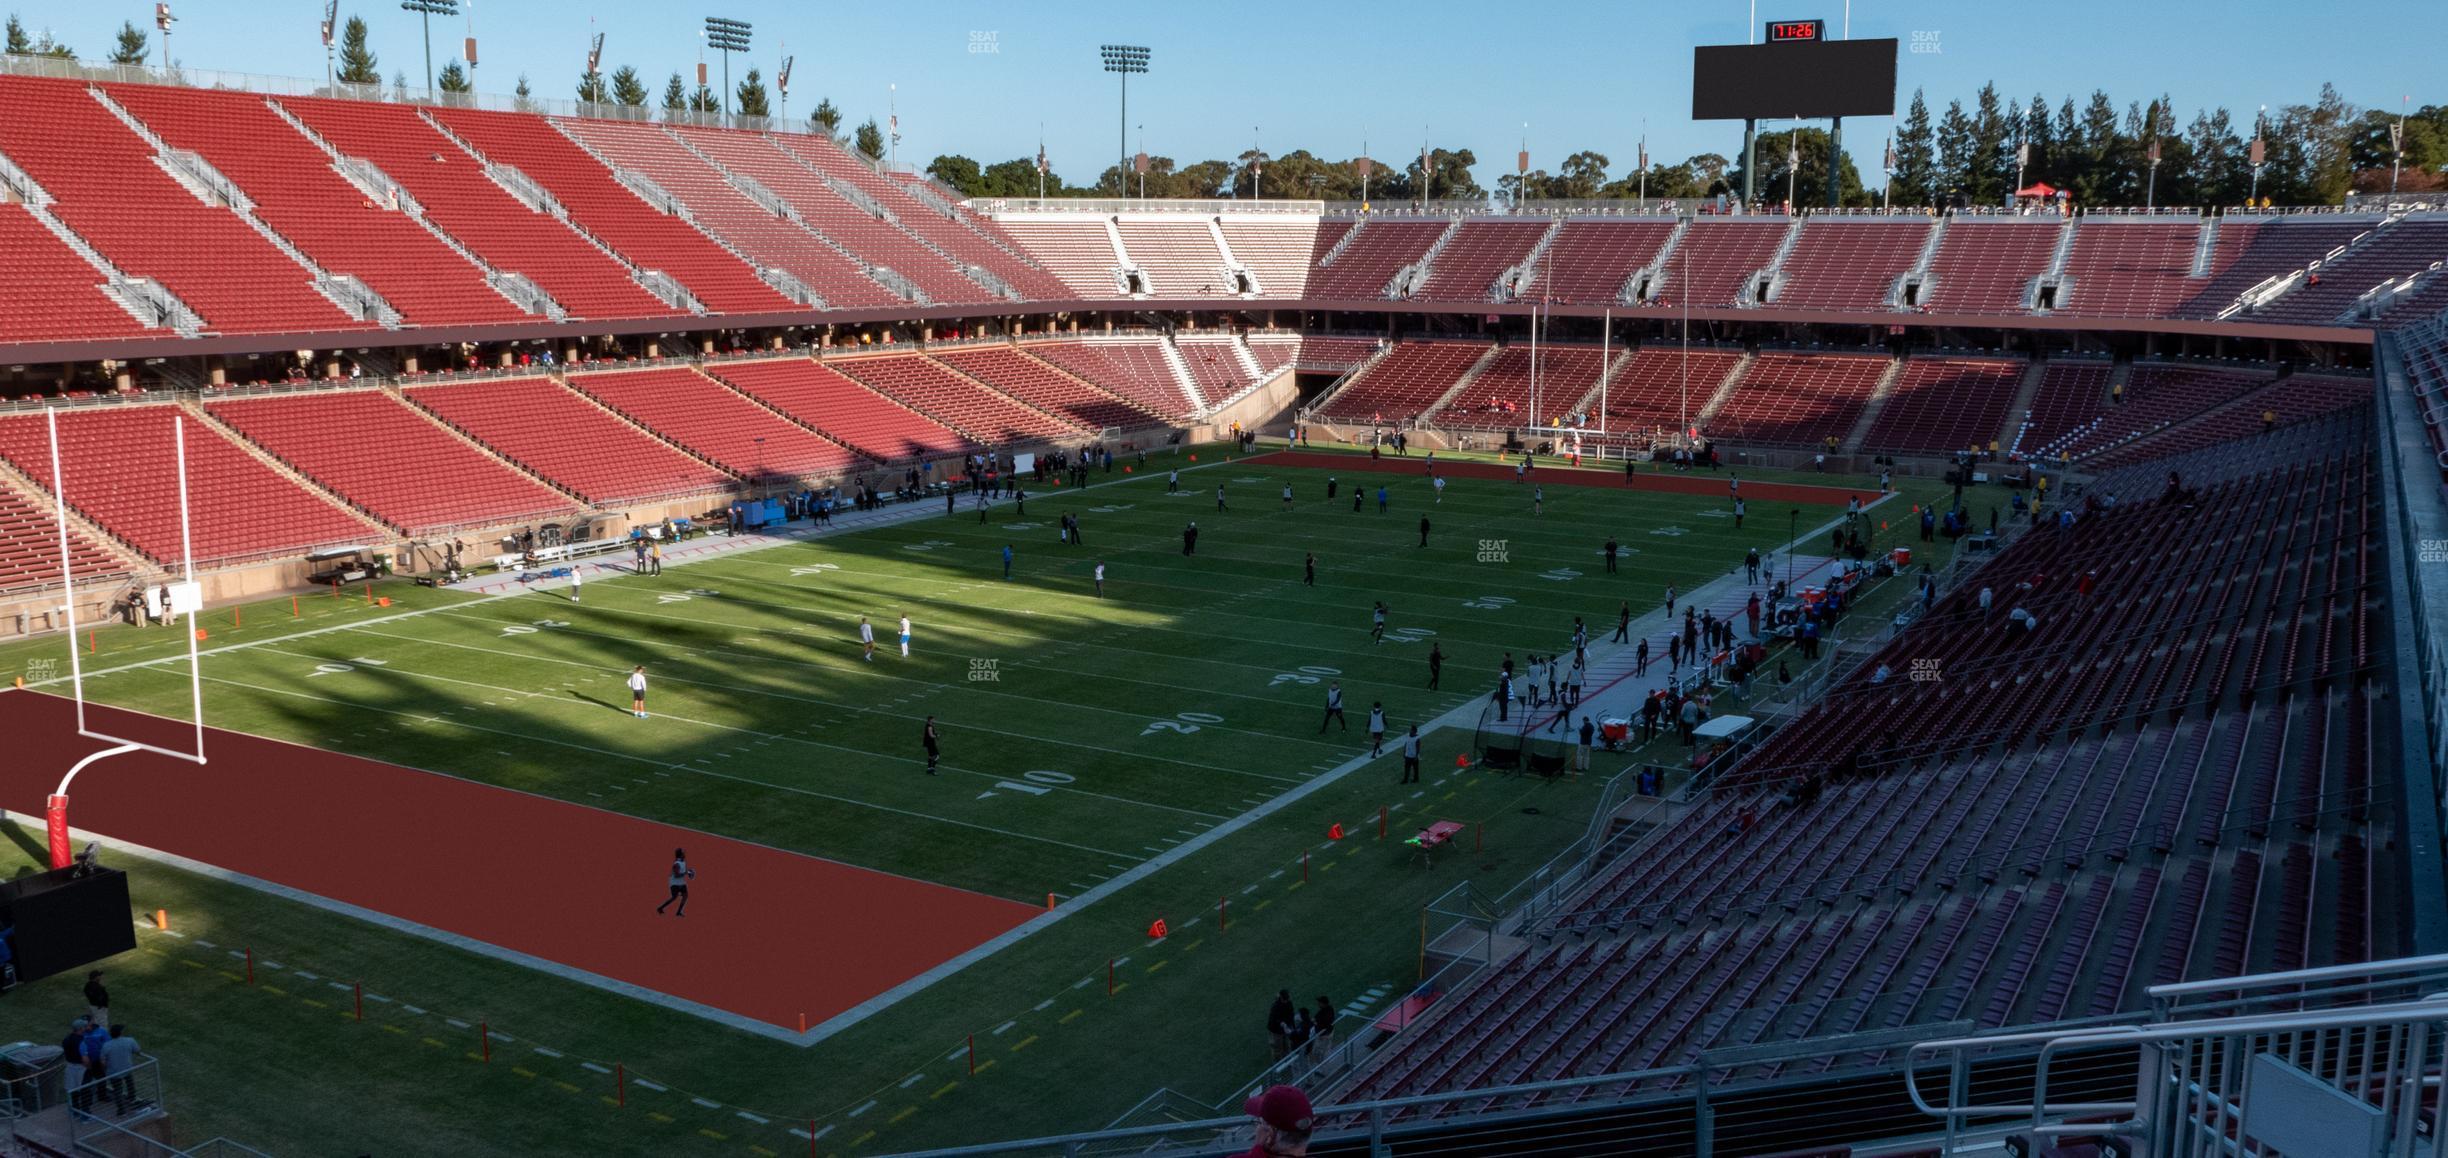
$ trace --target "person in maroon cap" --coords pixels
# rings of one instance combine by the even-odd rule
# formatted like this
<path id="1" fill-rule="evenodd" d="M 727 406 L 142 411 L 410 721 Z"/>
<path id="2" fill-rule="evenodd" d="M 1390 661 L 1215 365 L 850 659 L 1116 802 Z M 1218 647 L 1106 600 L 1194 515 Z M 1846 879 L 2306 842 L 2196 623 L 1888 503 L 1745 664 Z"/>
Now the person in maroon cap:
<path id="1" fill-rule="evenodd" d="M 1307 1154 L 1313 1122 L 1313 1111 L 1310 1101 L 1302 1091 L 1292 1086 L 1277 1085 L 1245 1100 L 1245 1112 L 1258 1120 L 1253 1146 L 1239 1158 L 1301 1158 Z"/>

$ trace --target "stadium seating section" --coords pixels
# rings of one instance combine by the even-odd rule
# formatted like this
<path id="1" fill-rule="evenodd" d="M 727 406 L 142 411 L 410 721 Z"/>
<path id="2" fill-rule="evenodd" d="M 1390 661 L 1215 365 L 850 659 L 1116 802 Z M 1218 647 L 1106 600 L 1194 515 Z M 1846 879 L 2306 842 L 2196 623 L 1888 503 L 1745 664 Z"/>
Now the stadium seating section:
<path id="1" fill-rule="evenodd" d="M 2371 661 L 2374 485 L 2367 402 L 2252 442 L 2142 463 L 2101 483 L 2130 499 L 2072 529 L 2028 534 L 1672 819 L 1636 837 L 1509 951 L 1335 1087 L 1347 1101 L 1681 1065 L 1707 1050 L 1957 1021 L 1988 1027 L 2094 1016 L 2143 1007 L 2149 984 L 2367 960 L 2376 950 L 2374 849 L 2389 838 L 2373 821 L 2375 703 L 2351 682 Z M 1807 1070 L 1893 1062 L 1901 1055 L 1877 1050 L 1818 1058 Z M 2157 501 L 2158 480 L 2173 470 L 2197 490 L 2191 504 Z M 2016 605 L 2039 616 L 2039 631 L 2019 640 L 2003 626 Z M 1876 683 L 1875 667 L 1943 672 L 1940 680 Z M 1974 592 L 1986 584 L 2004 593 L 1985 613 Z M 1858 755 L 1858 775 L 1837 776 L 1839 760 Z M 1755 1078 L 1796 1072 L 1754 1065 Z"/>
<path id="2" fill-rule="evenodd" d="M 698 457 L 716 463 L 735 476 L 752 480 L 805 477 L 840 477 L 855 470 L 861 463 L 849 449 L 814 433 L 805 416 L 783 409 L 789 419 L 693 370 L 671 369 L 571 375 L 570 384 L 636 423 L 658 432 Z M 742 363 L 723 366 L 724 381 L 736 383 L 733 371 L 775 363 Z"/>
<path id="3" fill-rule="evenodd" d="M 1168 220 L 1125 219 L 1115 224 L 1131 263 L 1148 276 L 1153 296 L 1164 298 L 1213 298 L 1233 295 L 1236 287 L 1226 278 L 1224 256 L 1216 243 L 1212 225 L 1207 219 L 1178 215 Z"/>
<path id="4" fill-rule="evenodd" d="M 382 522 L 412 534 L 452 528 L 500 524 L 572 512 L 577 505 L 569 498 L 516 471 L 381 391 L 360 389 L 288 393 L 209 403 L 209 413 L 276 458 Z"/>
<path id="5" fill-rule="evenodd" d="M 1159 339 L 1091 342 L 1069 341 L 1029 344 L 1023 347 L 1029 354 L 1115 393 L 1142 408 L 1169 420 L 1183 418 L 1196 408 L 1184 385 L 1164 356 Z"/>
<path id="6" fill-rule="evenodd" d="M 55 585 L 61 583 L 61 562 L 55 520 L 46 503 L 38 503 L 12 488 L 0 486 L 0 593 Z M 125 573 L 129 569 L 74 525 L 69 528 L 68 549 L 75 579 L 81 583 L 89 579 Z"/>
<path id="7" fill-rule="evenodd" d="M 1670 433 L 1684 427 L 1686 418 L 1697 418 L 1743 358 L 1740 352 L 1707 348 L 1647 346 L 1627 356 L 1609 384 L 1604 405 L 1608 428 L 1650 435 Z"/>
<path id="8" fill-rule="evenodd" d="M 1366 423 L 1402 422 L 1433 410 L 1495 346 L 1473 342 L 1408 342 L 1399 344 L 1317 405 L 1318 412 L 1326 417 Z"/>
<path id="9" fill-rule="evenodd" d="M 177 405 L 77 406 L 56 411 L 69 506 L 156 564 L 184 561 L 176 496 L 180 486 L 174 447 L 174 422 L 183 416 L 195 561 L 199 564 L 239 561 L 379 540 L 377 528 L 281 473 Z M 55 488 L 44 418 L 39 413 L 0 416 L 0 456 L 49 490 Z"/>
<path id="10" fill-rule="evenodd" d="M 712 491 L 728 485 L 731 477 L 545 378 L 519 378 L 421 386 L 405 391 L 407 399 L 532 473 L 595 503 Z"/>
<path id="11" fill-rule="evenodd" d="M 1985 448 L 1998 437 L 2027 366 L 2020 360 L 1929 358 L 1909 359 L 1860 445 L 1862 450 L 1875 453 L 1940 453 L 1971 448 Z"/>
<path id="12" fill-rule="evenodd" d="M 155 163 L 156 150 L 112 113 L 96 93 L 77 82 L 0 75 L 0 149 L 53 198 L 48 210 L 124 274 L 157 280 L 202 318 L 207 330 L 222 333 L 346 331 L 370 328 L 316 291 L 311 272 L 296 263 L 227 207 L 210 204 Z"/>
<path id="13" fill-rule="evenodd" d="M 723 381 L 813 429 L 817 429 L 871 459 L 887 462 L 961 454 L 976 448 L 964 435 L 883 395 L 827 366 L 808 359 L 775 359 L 721 364 L 711 371 Z"/>
<path id="14" fill-rule="evenodd" d="M 1355 227 L 1340 240 L 1341 253 L 1328 252 L 1309 274 L 1309 294 L 1312 298 L 1334 300 L 1377 300 L 1387 298 L 1395 274 L 1420 260 L 1455 224 L 1450 218 L 1373 218 Z"/>
<path id="15" fill-rule="evenodd" d="M 988 386 L 1086 429 L 1123 428 L 1159 423 L 1163 418 L 1010 346 L 991 346 L 938 353 L 935 357 L 945 365 Z"/>
<path id="16" fill-rule="evenodd" d="M 1669 219 L 1622 220 L 1596 218 L 1567 220 L 1559 228 L 1535 276 L 1539 293 L 1561 303 L 1584 305 L 1614 305 L 1623 303 L 1632 275 L 1650 265 L 1675 232 L 1675 224 Z"/>
<path id="17" fill-rule="evenodd" d="M 1929 284 L 1919 303 L 1934 312 L 1952 314 L 2013 314 L 2027 312 L 2035 279 L 2046 272 L 2065 226 L 2055 221 L 1956 219 L 1946 224 L 1931 263 Z"/>
<path id="18" fill-rule="evenodd" d="M 1022 441 L 1071 437 L 1087 433 L 1082 428 L 999 395 L 923 356 L 912 354 L 844 358 L 828 363 L 833 369 L 964 434 L 981 445 L 999 445 Z"/>
<path id="19" fill-rule="evenodd" d="M 1857 355 L 1818 355 L 1778 352 L 1758 354 L 1739 376 L 1717 409 L 1703 425 L 1711 434 L 1741 441 L 1794 445 L 1824 445 L 1827 439 L 1845 440 L 1870 400 L 1874 389 L 1894 364 L 1886 358 Z"/>
<path id="20" fill-rule="evenodd" d="M 1663 262 L 1650 287 L 1649 300 L 1658 305 L 1687 304 L 1694 307 L 1730 307 L 1754 298 L 1754 277 L 1767 269 L 1793 225 L 1784 219 L 1765 221 L 1726 220 L 1694 221 Z"/>
<path id="21" fill-rule="evenodd" d="M 132 336 L 146 333 L 149 329 L 100 288 L 106 283 L 103 275 L 55 236 L 22 205 L 0 203 L 0 276 L 12 290 L 0 296 L 0 344 Z"/>
<path id="22" fill-rule="evenodd" d="M 1900 279 L 1917 262 L 1932 228 L 1928 222 L 1850 221 L 1841 219 L 1805 228 L 1782 268 L 1783 278 L 1771 301 L 1782 308 L 1875 311 L 1886 308 Z"/>
<path id="23" fill-rule="evenodd" d="M 1547 219 L 1528 220 L 1468 220 L 1461 222 L 1431 266 L 1430 276 L 1414 297 L 1423 300 L 1474 302 L 1520 297 L 1534 300 L 1542 296 L 1538 284 L 1499 285 L 1499 275 L 1526 262 L 1535 246 L 1549 233 L 1554 223 Z"/>
<path id="24" fill-rule="evenodd" d="M 1526 342 L 1503 347 L 1472 380 L 1470 384 L 1430 417 L 1438 425 L 1512 427 L 1527 425 L 1534 416 L 1542 426 L 1552 419 L 1568 419 L 1583 398 L 1590 397 L 1594 406 L 1599 381 L 1608 363 L 1595 346 L 1547 345 L 1535 350 L 1535 380 L 1533 351 Z M 1618 360 L 1625 352 L 1618 347 L 1610 353 Z"/>

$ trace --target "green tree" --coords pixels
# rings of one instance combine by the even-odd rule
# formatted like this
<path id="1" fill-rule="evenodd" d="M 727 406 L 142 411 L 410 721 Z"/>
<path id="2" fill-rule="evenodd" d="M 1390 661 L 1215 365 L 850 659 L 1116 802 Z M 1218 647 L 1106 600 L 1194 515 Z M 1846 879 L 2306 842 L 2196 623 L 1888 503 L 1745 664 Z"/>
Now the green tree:
<path id="1" fill-rule="evenodd" d="M 961 155 L 937 155 L 924 169 L 928 175 L 968 196 L 985 196 L 983 171 L 976 161 Z"/>
<path id="2" fill-rule="evenodd" d="M 1827 203 L 1827 183 L 1832 142 L 1826 129 L 1804 127 L 1795 131 L 1762 133 L 1756 141 L 1760 175 L 1755 187 L 1762 202 L 1785 201 L 1790 187 L 1795 205 L 1820 206 Z M 1871 199 L 1862 186 L 1858 171 L 1848 155 L 1836 158 L 1840 204 L 1857 206 L 1868 204 Z M 1739 188 L 1742 183 L 1739 169 L 1725 178 L 1730 187 Z M 1799 153 L 1799 169 L 1788 163 L 1793 150 Z"/>
<path id="3" fill-rule="evenodd" d="M 743 116 L 768 117 L 772 114 L 767 88 L 761 78 L 759 69 L 753 66 L 748 71 L 745 78 L 735 86 L 735 107 L 738 114 Z"/>
<path id="4" fill-rule="evenodd" d="M 1953 205 L 1958 198 L 1968 198 L 1973 164 L 1974 135 L 1972 119 L 1966 114 L 1960 101 L 1952 101 L 1938 125 L 1935 136 L 1934 190 L 1943 204 Z"/>
<path id="5" fill-rule="evenodd" d="M 689 103 L 688 93 L 680 73 L 674 72 L 670 76 L 664 91 L 661 103 L 663 109 L 669 112 L 686 111 Z"/>
<path id="6" fill-rule="evenodd" d="M 1012 159 L 987 166 L 980 175 L 982 197 L 1035 198 L 1039 187 L 1039 177 L 1033 156 Z M 1065 186 L 1058 175 L 1050 171 L 1043 178 L 1049 194 L 1059 195 L 1065 191 Z"/>
<path id="7" fill-rule="evenodd" d="M 126 21 L 117 33 L 116 44 L 108 58 L 111 64 L 125 66 L 143 65 L 148 55 L 149 36 L 130 21 Z"/>
<path id="8" fill-rule="evenodd" d="M 472 84 L 466 72 L 458 61 L 454 60 L 446 63 L 439 73 L 437 79 L 437 85 L 440 91 L 448 93 L 467 93 L 472 91 Z"/>
<path id="9" fill-rule="evenodd" d="M 378 58 L 368 44 L 368 28 L 362 17 L 352 15 L 344 24 L 338 58 L 340 67 L 336 75 L 338 82 L 359 85 L 377 85 L 381 83 Z"/>
<path id="10" fill-rule="evenodd" d="M 1547 190 L 1550 197 L 1585 200 L 1598 198 L 1607 183 L 1606 171 L 1611 161 L 1606 155 L 1591 150 L 1584 150 L 1568 155 L 1558 168 L 1556 177 Z"/>
<path id="11" fill-rule="evenodd" d="M 527 74 L 522 73 L 518 76 L 514 89 L 514 107 L 520 111 L 530 111 L 534 106 L 532 90 Z"/>
<path id="12" fill-rule="evenodd" d="M 837 141 L 841 140 L 840 131 L 843 118 L 839 109 L 827 98 L 822 98 L 809 118 L 810 124 L 814 131 Z"/>
<path id="13" fill-rule="evenodd" d="M 1923 92 L 1917 88 L 1895 142 L 1896 159 L 1891 202 L 1907 205 L 1935 205 L 1939 203 L 1934 128 Z"/>
<path id="14" fill-rule="evenodd" d="M 637 70 L 633 67 L 624 65 L 613 73 L 611 81 L 612 99 L 618 104 L 629 107 L 643 107 L 651 95 Z"/>
<path id="15" fill-rule="evenodd" d="M 581 75 L 575 91 L 576 99 L 583 104 L 600 104 L 607 103 L 610 94 L 605 79 L 600 72 L 588 72 Z"/>
<path id="16" fill-rule="evenodd" d="M 706 85 L 700 85 L 689 96 L 689 110 L 698 113 L 719 113 L 722 107 L 719 96 L 715 90 Z"/>
<path id="17" fill-rule="evenodd" d="M 5 20 L 5 54 L 13 56 L 31 55 L 33 51 L 33 44 L 17 14 L 11 12 Z"/>
<path id="18" fill-rule="evenodd" d="M 883 133 L 875 120 L 871 117 L 856 128 L 854 136 L 854 146 L 858 152 L 872 159 L 882 159 L 886 148 Z"/>
<path id="19" fill-rule="evenodd" d="M 1965 181 L 1967 194 L 1976 205 L 1999 205 L 2004 203 L 2007 183 L 2014 174 L 2014 118 L 1992 84 L 1984 84 L 1977 93 L 1971 121 L 1972 133 L 1966 168 Z"/>

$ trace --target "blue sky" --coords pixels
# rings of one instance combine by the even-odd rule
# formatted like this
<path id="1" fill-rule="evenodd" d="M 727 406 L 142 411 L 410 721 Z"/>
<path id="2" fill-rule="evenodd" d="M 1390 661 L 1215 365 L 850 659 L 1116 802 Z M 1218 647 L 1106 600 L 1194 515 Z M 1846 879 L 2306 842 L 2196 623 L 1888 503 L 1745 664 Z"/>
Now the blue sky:
<path id="1" fill-rule="evenodd" d="M 1534 166 L 1552 170 L 1568 151 L 1594 147 L 1627 172 L 1645 130 L 1653 159 L 1738 150 L 1740 125 L 1689 120 L 1691 46 L 1745 41 L 1749 0 L 1661 3 L 1296 2 L 1241 0 L 1199 5 L 1068 0 L 904 0 L 895 4 L 726 0 L 683 6 L 637 0 L 472 0 L 482 91 L 507 92 L 525 71 L 540 95 L 569 98 L 591 29 L 607 33 L 605 69 L 633 63 L 654 82 L 695 65 L 701 17 L 718 13 L 755 24 L 753 57 L 770 79 L 785 48 L 798 58 L 788 107 L 797 116 L 828 95 L 854 124 L 898 101 L 903 165 L 921 165 L 937 153 L 963 153 L 984 163 L 1034 153 L 1041 127 L 1056 171 L 1080 183 L 1119 153 L 1116 79 L 1099 71 L 1096 46 L 1109 40 L 1152 47 L 1151 74 L 1132 78 L 1129 115 L 1149 152 L 1187 160 L 1238 155 L 1256 137 L 1270 153 L 1301 146 L 1339 159 L 1362 148 L 1391 161 L 1416 153 L 1422 139 L 1476 150 L 1483 184 L 1508 171 L 1526 134 Z M 2225 104 L 2245 118 L 2256 105 L 2309 101 L 2325 79 L 2363 107 L 2441 101 L 2437 7 L 2404 0 L 2367 0 L 2343 20 L 2312 4 L 2241 0 L 2221 4 L 2063 0 L 2041 4 L 1865 0 L 1852 6 L 1852 35 L 1935 43 L 1900 57 L 1898 110 L 1923 86 L 1939 108 L 1991 79 L 2018 102 L 2106 88 L 2120 102 L 2170 91 L 2187 120 L 2196 106 Z M 319 0 L 177 0 L 172 53 L 189 68 L 320 77 Z M 102 56 L 122 19 L 150 28 L 151 0 L 0 0 L 34 28 L 49 27 L 90 59 Z M 422 73 L 419 20 L 392 1 L 342 0 L 342 12 L 365 16 L 385 72 Z M 1872 181 L 1888 121 L 1849 120 L 1845 144 Z M 1843 0 L 1770 0 L 1759 19 L 1823 18 L 1839 34 Z M 464 20 L 435 22 L 436 64 L 459 47 Z"/>

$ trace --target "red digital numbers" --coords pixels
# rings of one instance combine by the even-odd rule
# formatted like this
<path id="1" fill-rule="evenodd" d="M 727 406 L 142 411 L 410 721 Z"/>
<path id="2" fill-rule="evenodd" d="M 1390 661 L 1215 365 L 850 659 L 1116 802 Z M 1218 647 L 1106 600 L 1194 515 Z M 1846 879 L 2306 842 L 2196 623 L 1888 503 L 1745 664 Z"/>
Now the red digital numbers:
<path id="1" fill-rule="evenodd" d="M 1769 42 L 1816 41 L 1823 38 L 1824 22 L 1816 20 L 1771 22 L 1767 26 Z"/>

